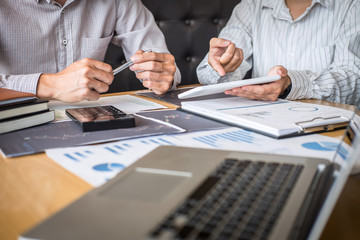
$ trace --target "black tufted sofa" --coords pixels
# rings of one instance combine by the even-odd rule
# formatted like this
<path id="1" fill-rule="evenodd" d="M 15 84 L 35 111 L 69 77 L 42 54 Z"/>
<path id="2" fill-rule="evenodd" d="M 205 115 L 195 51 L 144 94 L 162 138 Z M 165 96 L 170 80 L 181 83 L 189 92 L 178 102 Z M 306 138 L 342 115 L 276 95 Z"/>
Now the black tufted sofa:
<path id="1" fill-rule="evenodd" d="M 144 4 L 153 14 L 158 25 L 165 36 L 169 51 L 174 55 L 182 76 L 182 85 L 198 83 L 196 75 L 196 68 L 208 51 L 209 45 L 209 41 L 212 37 L 216 37 L 229 18 L 235 5 L 242 0 L 141 0 Z M 134 73 L 129 70 L 126 70 L 115 76 L 114 82 L 107 93 L 143 89 L 142 85 L 136 78 Z M 124 62 L 124 56 L 120 47 L 115 46 L 111 44 L 108 49 L 105 59 L 105 61 L 115 67 Z"/>

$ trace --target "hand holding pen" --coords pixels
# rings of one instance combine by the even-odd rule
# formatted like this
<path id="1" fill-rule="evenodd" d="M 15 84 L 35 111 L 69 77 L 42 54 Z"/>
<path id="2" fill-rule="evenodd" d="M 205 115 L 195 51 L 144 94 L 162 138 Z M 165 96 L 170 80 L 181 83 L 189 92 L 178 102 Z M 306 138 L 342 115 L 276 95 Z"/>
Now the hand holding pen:
<path id="1" fill-rule="evenodd" d="M 108 91 L 110 83 L 111 85 L 115 74 L 130 66 L 130 69 L 136 73 L 137 78 L 144 79 L 143 86 L 150 89 L 153 89 L 155 93 L 160 95 L 165 93 L 171 88 L 176 70 L 174 58 L 171 54 L 138 50 L 131 58 L 131 62 L 114 70 L 110 65 L 103 62 L 88 58 L 82 59 L 71 64 L 67 67 L 59 72 L 55 73 L 42 73 L 38 80 L 36 93 L 39 98 L 49 100 L 51 99 L 66 102 L 77 102 L 85 100 L 93 101 L 100 98 L 100 94 Z M 147 54 L 142 53 L 147 52 Z"/>
<path id="2" fill-rule="evenodd" d="M 129 67 L 133 65 L 135 63 L 131 60 L 128 61 L 120 66 L 116 68 L 113 70 L 113 74 L 115 75 Z M 150 50 L 146 50 L 142 53 L 147 53 L 152 52 L 151 48 Z"/>
<path id="3" fill-rule="evenodd" d="M 165 53 L 157 53 L 149 50 L 147 51 L 139 50 L 130 58 L 131 60 L 119 67 L 114 70 L 114 74 L 119 72 L 128 67 L 136 73 L 136 77 L 141 80 L 144 87 L 153 90 L 155 94 L 161 95 L 165 93 L 172 87 L 174 76 L 176 70 L 175 61 L 173 55 Z"/>

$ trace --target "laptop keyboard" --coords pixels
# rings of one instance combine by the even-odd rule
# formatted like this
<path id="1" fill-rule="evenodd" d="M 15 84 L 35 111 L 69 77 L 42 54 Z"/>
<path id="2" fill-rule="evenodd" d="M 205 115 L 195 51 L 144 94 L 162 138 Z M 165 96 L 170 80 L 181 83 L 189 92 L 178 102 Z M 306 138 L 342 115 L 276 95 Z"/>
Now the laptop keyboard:
<path id="1" fill-rule="evenodd" d="M 173 213 L 149 235 L 153 239 L 260 239 L 267 239 L 271 230 L 302 170 L 303 166 L 297 165 L 273 163 L 257 161 L 241 161 L 233 159 L 226 159 Z"/>

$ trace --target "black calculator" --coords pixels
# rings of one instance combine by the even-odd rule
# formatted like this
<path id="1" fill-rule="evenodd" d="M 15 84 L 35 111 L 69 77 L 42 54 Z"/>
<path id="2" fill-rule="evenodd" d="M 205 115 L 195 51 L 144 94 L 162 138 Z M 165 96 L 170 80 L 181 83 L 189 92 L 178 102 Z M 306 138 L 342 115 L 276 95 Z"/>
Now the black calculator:
<path id="1" fill-rule="evenodd" d="M 131 114 L 127 114 L 115 107 L 110 105 L 106 105 L 108 106 L 104 106 L 88 107 L 78 108 L 66 109 L 66 114 L 78 124 L 79 124 L 83 132 L 87 132 L 114 129 L 135 127 L 135 117 Z"/>

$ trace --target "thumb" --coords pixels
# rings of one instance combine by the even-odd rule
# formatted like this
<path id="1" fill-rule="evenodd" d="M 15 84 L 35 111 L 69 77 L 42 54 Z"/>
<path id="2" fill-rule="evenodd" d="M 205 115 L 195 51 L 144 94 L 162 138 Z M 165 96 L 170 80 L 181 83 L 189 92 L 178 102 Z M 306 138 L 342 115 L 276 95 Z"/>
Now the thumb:
<path id="1" fill-rule="evenodd" d="M 285 67 L 278 65 L 280 66 L 276 66 L 271 69 L 268 73 L 268 75 L 280 75 L 281 77 L 285 77 L 288 73 L 287 69 Z"/>

